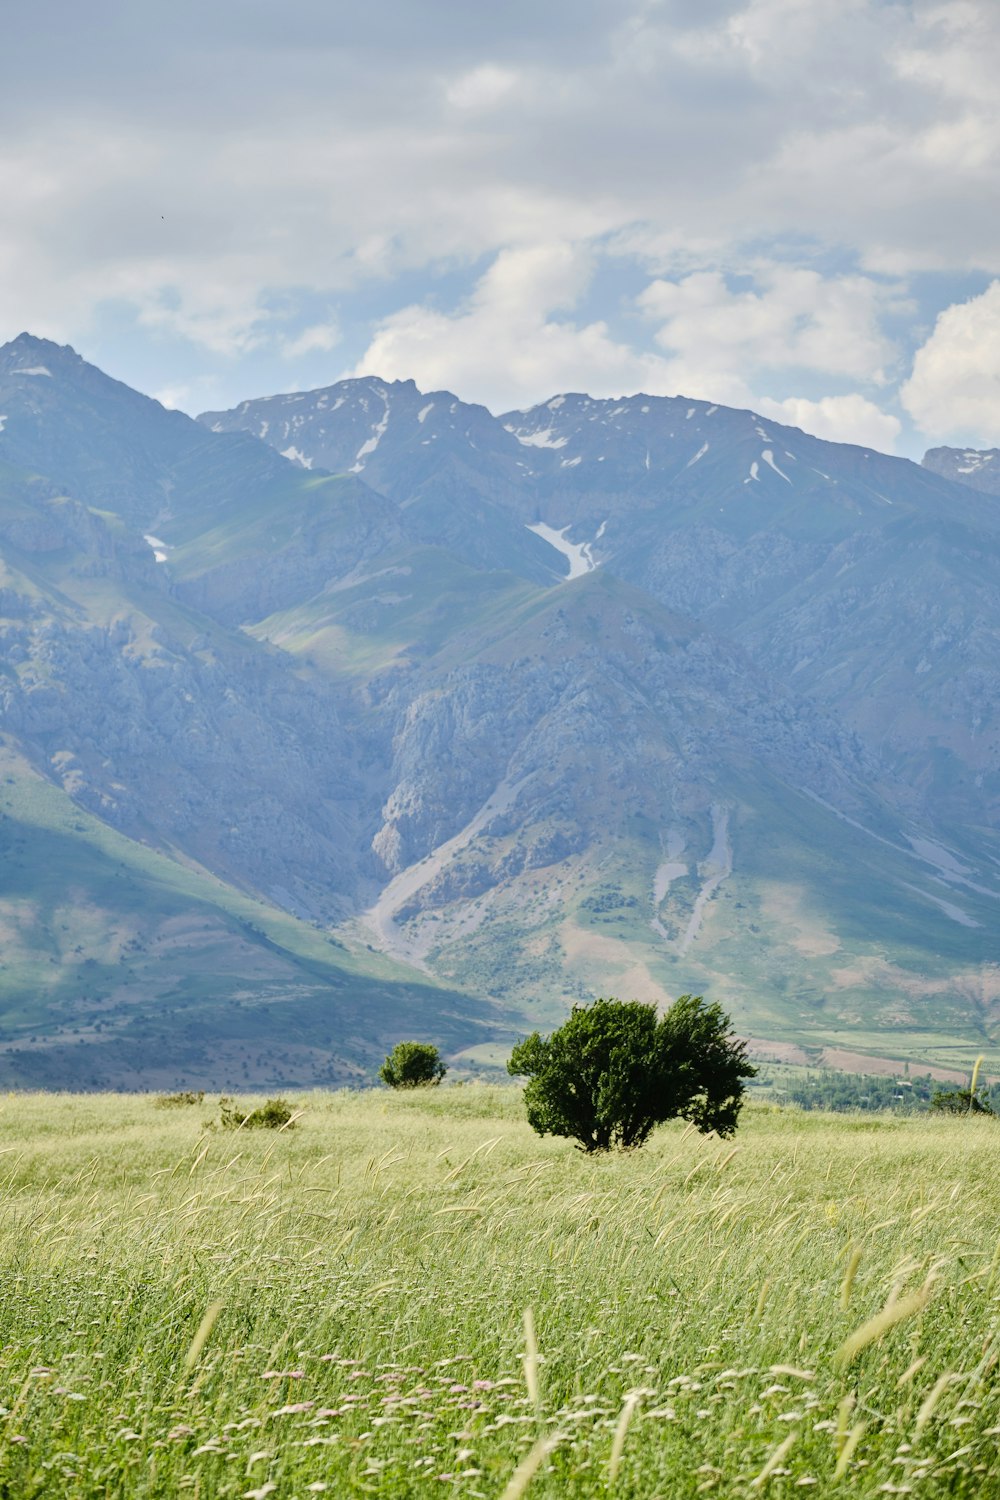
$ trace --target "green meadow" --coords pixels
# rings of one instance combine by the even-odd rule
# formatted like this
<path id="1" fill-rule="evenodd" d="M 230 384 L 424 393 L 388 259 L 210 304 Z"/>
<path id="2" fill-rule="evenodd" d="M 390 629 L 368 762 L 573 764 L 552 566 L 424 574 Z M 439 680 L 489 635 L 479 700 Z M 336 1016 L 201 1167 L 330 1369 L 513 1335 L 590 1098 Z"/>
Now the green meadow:
<path id="1" fill-rule="evenodd" d="M 184 1496 L 300 1500 L 312 1495 L 617 1496 L 1000 1495 L 1000 1126 L 992 1119 L 821 1115 L 751 1103 L 734 1141 L 700 1136 L 676 1121 L 631 1156 L 586 1157 L 565 1141 L 535 1138 L 523 1121 L 519 1090 L 471 1084 L 405 1094 L 340 1092 L 297 1095 L 294 1126 L 281 1132 L 217 1129 L 218 1100 L 167 1110 L 148 1096 L 8 1094 L 0 1098 L 0 1497 Z"/>

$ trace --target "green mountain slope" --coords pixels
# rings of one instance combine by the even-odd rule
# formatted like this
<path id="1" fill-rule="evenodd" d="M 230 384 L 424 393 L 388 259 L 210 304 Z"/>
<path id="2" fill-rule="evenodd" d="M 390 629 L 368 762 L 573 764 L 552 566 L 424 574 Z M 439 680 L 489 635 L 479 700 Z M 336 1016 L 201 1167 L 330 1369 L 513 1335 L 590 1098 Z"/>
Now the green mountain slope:
<path id="1" fill-rule="evenodd" d="M 125 837 L 81 809 L 7 748 L 0 757 L 0 910 L 4 939 L 0 976 L 0 1083 L 54 1087 L 265 1087 L 369 1080 L 388 1047 L 421 1016 L 423 1033 L 447 1050 L 511 1034 L 500 1015 L 462 995 L 423 982 L 412 971 L 358 948 L 350 950 L 331 936 L 221 882 L 206 871 Z"/>

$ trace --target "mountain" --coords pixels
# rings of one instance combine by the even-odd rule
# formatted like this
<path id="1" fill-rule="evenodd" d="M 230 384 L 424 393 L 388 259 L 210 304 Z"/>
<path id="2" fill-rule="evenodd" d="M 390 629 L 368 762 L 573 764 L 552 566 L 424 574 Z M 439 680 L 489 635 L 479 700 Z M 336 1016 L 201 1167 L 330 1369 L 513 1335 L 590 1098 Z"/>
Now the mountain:
<path id="1" fill-rule="evenodd" d="M 200 419 L 284 444 L 292 429 L 272 425 L 288 400 L 298 462 L 354 468 L 403 507 L 462 472 L 470 495 L 488 494 L 519 525 L 536 528 L 552 549 L 549 589 L 493 582 L 485 634 L 474 634 L 475 611 L 440 558 L 399 552 L 385 573 L 337 585 L 248 629 L 336 674 L 345 668 L 364 684 L 368 720 L 387 719 L 375 738 L 394 745 L 382 825 L 372 841 L 391 880 L 366 920 L 386 945 L 458 981 L 519 999 L 623 985 L 655 995 L 690 986 L 722 992 L 745 1024 L 806 1042 L 850 1032 L 872 1049 L 882 1028 L 932 1032 L 957 1010 L 980 1041 L 996 1023 L 995 909 L 998 739 L 986 726 L 997 697 L 998 517 L 989 504 L 905 461 L 838 444 L 710 403 L 642 396 L 610 402 L 572 394 L 499 418 L 489 439 L 481 409 L 401 383 L 351 381 L 317 392 L 253 403 Z M 632 588 L 625 631 L 646 640 L 636 621 L 663 605 L 697 643 L 679 680 L 678 657 L 646 646 L 629 668 L 607 644 L 624 638 L 614 579 Z M 570 660 L 554 661 L 538 609 L 568 637 Z M 648 695 L 669 661 L 671 688 Z M 542 857 L 548 901 L 538 908 Z M 433 442 L 419 434 L 438 412 Z"/>
<path id="2" fill-rule="evenodd" d="M 979 450 L 940 447 L 926 451 L 921 465 L 934 473 L 992 495 L 1000 495 L 1000 449 Z"/>
<path id="3" fill-rule="evenodd" d="M 559 1018 L 568 1001 L 603 992 L 666 998 L 690 989 L 722 1000 L 757 1042 L 801 1057 L 855 1050 L 949 1063 L 995 1047 L 1000 1018 L 997 679 L 999 517 L 990 499 L 923 468 L 702 402 L 641 396 L 610 402 L 572 394 L 498 418 L 449 394 L 371 378 L 254 402 L 193 421 L 119 385 L 69 351 L 25 335 L 0 351 L 0 729 L 11 768 L 8 882 L 0 897 L 12 944 L 0 983 L 0 1076 L 15 1082 L 282 1082 L 369 1076 L 380 1049 L 405 1032 L 432 1037 L 467 1065 L 498 1062 L 512 1035 Z"/>
<path id="4" fill-rule="evenodd" d="M 212 614 L 180 597 L 165 561 L 175 545 L 137 529 L 163 520 L 181 547 L 186 528 L 208 527 L 201 560 L 210 559 L 212 530 L 236 510 L 245 529 L 256 505 L 277 519 L 295 511 L 310 554 L 297 571 L 356 565 L 387 507 L 370 491 L 373 516 L 351 530 L 344 517 L 365 509 L 355 483 L 328 482 L 335 496 L 310 530 L 316 483 L 251 438 L 211 439 L 194 422 L 105 378 L 70 351 L 23 337 L 1 352 L 0 511 L 0 717 L 7 768 L 3 829 L 7 851 L 0 900 L 8 935 L 0 982 L 0 1078 L 38 1083 L 112 1085 L 140 1081 L 197 1085 L 351 1079 L 376 1064 L 427 986 L 424 978 L 322 935 L 316 928 L 350 911 L 371 859 L 363 849 L 367 772 L 350 743 L 335 694 L 317 690 L 287 667 L 287 658 L 226 625 L 225 573 L 216 577 Z M 433 987 L 435 1022 L 451 1042 L 495 1033 L 492 1007 Z M 281 596 L 279 582 L 257 578 L 255 598 L 270 607 Z M 272 555 L 269 536 L 254 543 Z"/>
<path id="5" fill-rule="evenodd" d="M 420 393 L 413 381 L 386 382 L 368 378 L 345 381 L 329 389 L 244 402 L 232 412 L 205 412 L 198 420 L 215 433 L 251 433 L 303 469 L 363 476 L 367 485 L 401 505 L 406 511 L 407 534 L 416 542 L 445 546 L 476 566 L 508 566 L 542 581 L 552 565 L 543 541 L 511 525 L 505 512 L 515 505 L 522 474 L 528 469 L 520 444 L 481 406 L 466 405 L 448 392 Z"/>
<path id="6" fill-rule="evenodd" d="M 756 663 L 787 690 L 819 702 L 878 749 L 878 758 L 904 806 L 933 820 L 943 812 L 971 827 L 995 823 L 1000 809 L 1000 740 L 989 728 L 989 704 L 997 702 L 1000 513 L 989 501 L 908 462 L 865 449 L 827 442 L 745 412 L 679 398 L 637 397 L 610 402 L 569 394 L 494 422 L 525 457 L 511 469 L 507 447 L 482 436 L 482 410 L 385 383 L 349 381 L 298 400 L 297 442 L 304 461 L 334 460 L 375 444 L 357 463 L 382 458 L 368 480 L 407 507 L 414 425 L 430 403 L 448 416 L 430 450 L 446 475 L 503 469 L 493 494 L 512 520 L 545 536 L 554 575 L 603 566 L 668 606 L 740 641 Z M 245 403 L 227 418 L 264 432 L 273 402 Z M 425 494 L 435 471 L 424 467 L 418 483 Z M 342 412 L 350 436 L 337 436 Z M 358 424 L 366 400 L 370 426 Z"/>

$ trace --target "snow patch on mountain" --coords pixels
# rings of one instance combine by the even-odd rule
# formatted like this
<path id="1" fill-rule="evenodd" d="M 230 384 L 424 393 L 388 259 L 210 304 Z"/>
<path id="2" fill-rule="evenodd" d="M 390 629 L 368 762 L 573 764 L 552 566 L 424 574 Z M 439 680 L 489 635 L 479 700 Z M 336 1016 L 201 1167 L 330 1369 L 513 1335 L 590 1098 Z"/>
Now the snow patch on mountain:
<path id="1" fill-rule="evenodd" d="M 981 452 L 974 450 L 968 450 L 961 455 L 965 462 L 957 466 L 957 473 L 968 474 L 975 473 L 993 461 L 996 453 L 990 452 Z"/>
<path id="2" fill-rule="evenodd" d="M 564 436 L 554 437 L 554 429 L 551 427 L 531 433 L 525 433 L 509 425 L 505 430 L 511 432 L 522 445 L 539 448 L 560 449 L 567 446 L 569 439 Z"/>
<path id="3" fill-rule="evenodd" d="M 791 484 L 792 482 L 789 478 L 780 468 L 774 460 L 772 449 L 766 449 L 762 451 L 761 457 L 763 461 L 787 483 Z"/>
<path id="4" fill-rule="evenodd" d="M 569 525 L 558 530 L 540 522 L 528 525 L 527 529 L 540 537 L 565 556 L 569 563 L 569 572 L 565 581 L 572 580 L 594 570 L 599 565 L 593 557 L 590 543 L 573 544 L 566 536 Z"/>
<path id="5" fill-rule="evenodd" d="M 388 397 L 384 392 L 379 392 L 382 398 L 384 406 L 383 414 L 370 436 L 357 452 L 355 462 L 351 467 L 350 472 L 359 474 L 365 467 L 365 460 L 376 451 L 388 425 L 390 412 Z"/>

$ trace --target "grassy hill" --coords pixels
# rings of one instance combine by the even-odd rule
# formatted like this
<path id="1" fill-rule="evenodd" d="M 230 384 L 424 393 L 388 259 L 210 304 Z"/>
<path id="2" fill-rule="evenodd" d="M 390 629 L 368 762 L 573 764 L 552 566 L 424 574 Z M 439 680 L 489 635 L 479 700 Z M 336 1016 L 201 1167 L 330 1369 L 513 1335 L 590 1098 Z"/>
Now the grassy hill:
<path id="1" fill-rule="evenodd" d="M 750 1106 L 734 1143 L 667 1125 L 635 1156 L 591 1158 L 527 1130 L 518 1089 L 444 1088 L 410 1094 L 311 1093 L 292 1130 L 230 1133 L 207 1128 L 214 1102 L 163 1110 L 147 1097 L 23 1095 L 0 1102 L 0 1315 L 2 1319 L 0 1493 L 13 1497 L 63 1493 L 77 1500 L 174 1494 L 285 1500 L 315 1494 L 652 1497 L 917 1494 L 981 1500 L 997 1489 L 1000 1126 L 993 1120 L 828 1116 Z"/>
<path id="2" fill-rule="evenodd" d="M 113 1083 L 172 1088 L 283 1086 L 370 1078 L 385 1052 L 423 1014 L 423 1032 L 447 1050 L 468 1043 L 471 1029 L 483 1042 L 511 1033 L 489 1006 L 425 982 L 410 969 L 362 948 L 351 949 L 316 927 L 236 889 L 211 873 L 110 829 L 9 752 L 0 757 L 0 917 L 4 938 L 0 972 L 0 1083 L 95 1088 Z"/>

